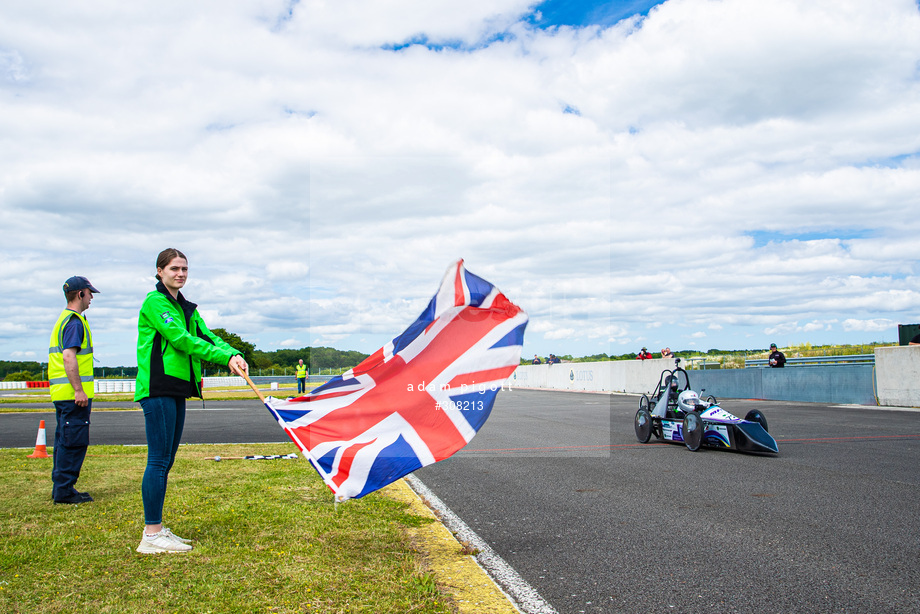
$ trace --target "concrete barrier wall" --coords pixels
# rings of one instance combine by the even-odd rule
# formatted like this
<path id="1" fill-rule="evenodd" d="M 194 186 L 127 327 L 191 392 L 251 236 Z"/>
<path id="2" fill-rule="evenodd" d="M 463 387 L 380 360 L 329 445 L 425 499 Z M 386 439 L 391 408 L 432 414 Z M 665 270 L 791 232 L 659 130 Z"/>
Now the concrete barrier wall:
<path id="1" fill-rule="evenodd" d="M 719 398 L 747 398 L 760 399 L 765 398 L 762 374 L 765 369 L 729 369 L 725 370 L 693 370 L 688 372 L 691 387 L 703 396 L 713 395 Z"/>
<path id="2" fill-rule="evenodd" d="M 893 346 L 875 348 L 876 370 L 876 393 L 880 405 L 912 407 L 920 407 L 920 346 Z"/>
<path id="3" fill-rule="evenodd" d="M 920 407 L 920 346 L 894 346 L 875 348 L 875 365 L 837 365 L 800 367 L 717 370 L 694 370 L 689 372 L 692 389 L 721 398 L 748 398 L 830 403 L 875 405 L 900 407 Z M 642 394 L 651 392 L 657 384 L 662 370 L 673 368 L 674 362 L 670 359 L 642 360 L 519 366 L 506 383 L 511 387 L 580 391 Z M 134 380 L 95 380 L 96 392 L 134 391 Z M 235 377 L 205 378 L 204 386 L 245 386 L 244 379 Z M 293 377 L 276 377 L 262 376 L 251 379 L 269 381 L 294 381 Z M 1 382 L 3 388 L 25 388 L 25 382 Z M 327 377 L 310 376 L 310 381 L 325 381 Z"/>
<path id="4" fill-rule="evenodd" d="M 802 366 L 773 369 L 692 370 L 688 372 L 692 389 L 719 398 L 742 398 L 849 404 L 876 405 L 875 373 L 872 365 L 849 364 L 841 365 Z M 657 384 L 662 370 L 673 368 L 674 362 L 668 358 L 642 361 L 615 361 L 588 363 L 565 363 L 553 365 L 521 365 L 507 383 L 512 387 L 640 394 L 652 392 Z M 876 352 L 876 368 L 879 382 L 878 405 L 920 407 L 920 345 L 913 348 L 879 348 Z M 891 355 L 879 360 L 879 351 L 893 351 Z M 898 349 L 905 349 L 912 354 L 896 354 Z"/>
<path id="5" fill-rule="evenodd" d="M 723 370 L 702 370 L 689 372 L 691 385 L 695 391 L 705 387 L 705 394 L 712 394 L 719 398 L 745 398 L 830 403 L 876 405 L 873 384 L 873 366 L 869 364 L 847 364 L 794 367 L 780 369 L 760 368 Z"/>
<path id="6" fill-rule="evenodd" d="M 673 359 L 652 359 L 641 361 L 613 361 L 582 363 L 565 363 L 550 365 L 523 365 L 517 368 L 507 384 L 513 387 L 602 392 L 647 392 L 657 385 L 661 370 L 675 366 Z"/>

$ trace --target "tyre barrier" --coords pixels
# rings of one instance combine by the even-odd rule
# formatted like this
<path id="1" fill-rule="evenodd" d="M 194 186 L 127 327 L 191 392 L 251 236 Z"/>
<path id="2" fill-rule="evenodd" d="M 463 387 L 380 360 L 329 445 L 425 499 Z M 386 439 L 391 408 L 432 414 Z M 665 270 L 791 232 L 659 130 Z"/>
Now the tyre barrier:
<path id="1" fill-rule="evenodd" d="M 247 384 L 243 378 L 239 376 L 224 376 L 220 377 L 206 377 L 202 378 L 202 388 L 225 387 L 233 387 L 246 386 Z"/>
<path id="2" fill-rule="evenodd" d="M 46 381 L 29 381 L 25 383 L 27 388 L 46 388 L 50 387 L 50 382 Z"/>
<path id="3" fill-rule="evenodd" d="M 107 392 L 135 392 L 135 380 L 120 380 L 96 379 L 94 382 L 94 392 L 98 393 Z"/>
<path id="4" fill-rule="evenodd" d="M 0 383 L 0 390 L 26 389 L 29 382 L 21 381 L 12 381 L 8 382 L 4 381 Z"/>

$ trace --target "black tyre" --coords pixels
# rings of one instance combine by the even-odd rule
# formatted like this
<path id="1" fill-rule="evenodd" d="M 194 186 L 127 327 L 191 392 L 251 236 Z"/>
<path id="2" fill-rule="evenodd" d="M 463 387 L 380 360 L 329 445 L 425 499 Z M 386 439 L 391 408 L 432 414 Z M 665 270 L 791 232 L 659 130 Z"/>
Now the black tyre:
<path id="1" fill-rule="evenodd" d="M 757 422 L 762 426 L 765 431 L 769 432 L 767 421 L 764 415 L 760 411 L 755 409 L 748 412 L 745 418 L 745 420 L 752 422 Z"/>
<path id="2" fill-rule="evenodd" d="M 640 399 L 639 406 L 640 410 L 644 409 L 650 413 L 651 412 L 650 405 L 650 401 L 647 395 L 643 394 Z"/>
<path id="3" fill-rule="evenodd" d="M 638 440 L 642 443 L 647 443 L 651 437 L 652 431 L 652 419 L 650 414 L 647 409 L 640 408 L 637 412 L 635 418 L 635 432 Z"/>
<path id="4" fill-rule="evenodd" d="M 710 395 L 706 397 L 705 401 L 711 405 L 718 405 L 718 402 L 715 396 Z"/>
<path id="5" fill-rule="evenodd" d="M 703 438 L 703 422 L 698 412 L 690 412 L 684 417 L 682 430 L 685 443 L 689 450 L 696 451 L 701 447 Z"/>

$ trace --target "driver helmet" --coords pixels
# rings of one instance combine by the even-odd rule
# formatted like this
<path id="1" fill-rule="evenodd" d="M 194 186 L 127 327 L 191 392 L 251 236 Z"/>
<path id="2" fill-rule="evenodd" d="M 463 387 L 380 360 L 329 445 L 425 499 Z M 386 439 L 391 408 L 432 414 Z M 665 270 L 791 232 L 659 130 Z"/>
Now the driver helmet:
<path id="1" fill-rule="evenodd" d="M 696 408 L 696 406 L 702 404 L 698 395 L 695 391 L 687 390 L 678 395 L 678 407 L 685 412 L 693 412 Z"/>

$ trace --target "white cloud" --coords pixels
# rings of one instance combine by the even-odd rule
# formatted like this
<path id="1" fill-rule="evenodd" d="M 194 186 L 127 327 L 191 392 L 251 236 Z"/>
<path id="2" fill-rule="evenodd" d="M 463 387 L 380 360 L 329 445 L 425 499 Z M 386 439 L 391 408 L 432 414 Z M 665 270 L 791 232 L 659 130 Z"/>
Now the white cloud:
<path id="1" fill-rule="evenodd" d="M 897 322 L 886 319 L 872 319 L 868 320 L 848 319 L 841 322 L 845 331 L 887 332 L 897 331 Z"/>
<path id="2" fill-rule="evenodd" d="M 920 206 L 920 13 L 915 2 L 848 3 L 793 0 L 668 0 L 643 17 L 608 27 L 535 29 L 524 20 L 532 2 L 388 2 L 250 2 L 79 4 L 22 3 L 0 9 L 0 135 L 0 210 L 4 225 L 0 283 L 17 291 L 1 297 L 0 356 L 43 351 L 48 329 L 61 307 L 60 283 L 72 274 L 85 274 L 103 291 L 88 312 L 107 364 L 133 364 L 136 310 L 152 283 L 154 256 L 167 245 L 181 248 L 190 258 L 189 298 L 201 304 L 210 326 L 224 326 L 269 351 L 301 337 L 365 351 L 400 332 L 425 306 L 449 261 L 464 256 L 470 270 L 494 282 L 531 315 L 527 353 L 587 354 L 627 352 L 648 332 L 665 345 L 705 328 L 709 344 L 730 349 L 770 335 L 779 343 L 894 340 L 897 322 L 916 321 L 920 312 L 920 225 L 915 214 Z M 446 46 L 392 48 L 415 39 Z"/>

